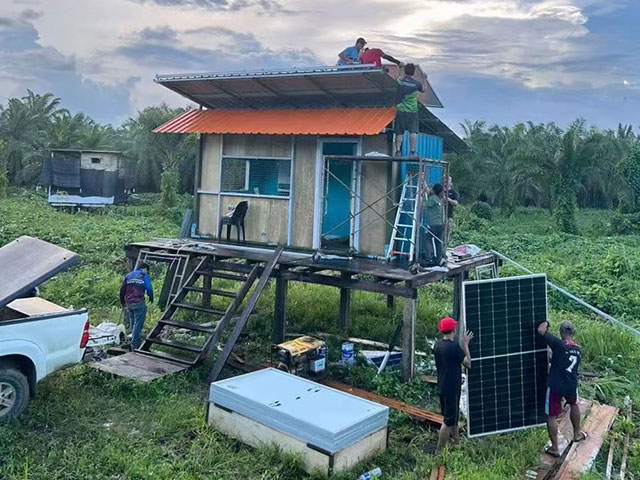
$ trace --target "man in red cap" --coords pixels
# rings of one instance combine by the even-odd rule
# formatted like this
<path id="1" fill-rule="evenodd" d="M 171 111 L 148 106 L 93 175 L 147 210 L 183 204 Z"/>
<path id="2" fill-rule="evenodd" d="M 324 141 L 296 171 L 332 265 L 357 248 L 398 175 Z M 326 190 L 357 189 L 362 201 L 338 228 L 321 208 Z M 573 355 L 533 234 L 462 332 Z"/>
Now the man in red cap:
<path id="1" fill-rule="evenodd" d="M 433 349 L 437 372 L 437 389 L 444 421 L 440 429 L 436 451 L 438 453 L 443 450 L 451 438 L 455 444 L 459 439 L 459 429 L 458 425 L 461 388 L 461 364 L 467 368 L 471 368 L 471 360 L 469 350 L 469 344 L 475 335 L 471 332 L 466 332 L 462 338 L 461 346 L 456 340 L 457 321 L 450 317 L 440 319 L 439 330 L 444 336 L 435 345 Z"/>

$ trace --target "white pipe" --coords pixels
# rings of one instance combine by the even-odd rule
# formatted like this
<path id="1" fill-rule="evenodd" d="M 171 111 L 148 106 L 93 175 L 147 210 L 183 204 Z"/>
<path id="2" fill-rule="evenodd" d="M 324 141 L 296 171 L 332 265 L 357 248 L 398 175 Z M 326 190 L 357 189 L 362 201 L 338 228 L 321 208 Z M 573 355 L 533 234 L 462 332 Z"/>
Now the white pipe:
<path id="1" fill-rule="evenodd" d="M 640 337 L 640 330 L 634 328 L 624 323 L 590 304 L 555 284 L 547 280 L 547 285 L 556 290 L 605 319 L 615 324 L 620 326 L 634 334 Z M 530 274 L 535 274 L 532 271 L 494 250 L 490 252 L 526 272 Z"/>

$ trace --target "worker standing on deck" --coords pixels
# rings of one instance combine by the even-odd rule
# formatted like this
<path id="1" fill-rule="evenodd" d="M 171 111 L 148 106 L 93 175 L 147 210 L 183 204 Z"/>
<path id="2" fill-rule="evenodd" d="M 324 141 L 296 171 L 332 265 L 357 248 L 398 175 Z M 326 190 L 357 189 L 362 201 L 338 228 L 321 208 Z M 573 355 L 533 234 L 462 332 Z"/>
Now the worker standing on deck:
<path id="1" fill-rule="evenodd" d="M 443 206 L 442 202 L 443 188 L 441 184 L 437 183 L 431 188 L 427 188 L 428 197 L 424 206 L 423 225 L 423 231 L 426 233 L 422 235 L 420 262 L 424 266 L 440 265 L 443 260 L 444 252 L 444 235 Z M 426 231 L 425 227 L 426 222 Z"/>
<path id="2" fill-rule="evenodd" d="M 395 156 L 401 156 L 404 131 L 409 131 L 410 135 L 410 156 L 416 156 L 417 134 L 419 130 L 418 96 L 418 92 L 423 92 L 424 88 L 422 84 L 413 78 L 416 66 L 412 63 L 409 63 L 404 66 L 404 74 L 398 77 L 398 101 L 396 107 L 396 115 L 394 123 L 394 132 L 396 136 L 395 143 L 396 151 Z"/>
<path id="3" fill-rule="evenodd" d="M 448 175 L 446 187 L 447 213 L 447 229 L 446 242 L 448 245 L 453 229 L 454 225 L 453 212 L 454 208 L 458 206 L 461 198 L 460 195 L 453 187 L 452 177 Z"/>
<path id="4" fill-rule="evenodd" d="M 471 367 L 469 344 L 474 337 L 473 332 L 465 332 L 460 345 L 456 340 L 457 323 L 452 317 L 447 317 L 440 320 L 439 325 L 439 331 L 443 334 L 443 338 L 436 343 L 433 350 L 437 372 L 437 387 L 443 420 L 439 433 L 436 453 L 441 452 L 450 441 L 457 443 L 459 439 L 459 407 L 461 391 L 461 366 L 463 365 L 467 368 Z"/>
<path id="5" fill-rule="evenodd" d="M 587 434 L 580 429 L 580 411 L 577 402 L 578 378 L 578 370 L 582 355 L 580 347 L 574 342 L 575 328 L 572 322 L 565 321 L 560 324 L 560 338 L 548 333 L 549 321 L 544 321 L 538 326 L 537 331 L 543 338 L 552 353 L 551 362 L 548 374 L 546 400 L 547 428 L 551 442 L 551 446 L 545 448 L 545 453 L 557 458 L 561 456 L 558 443 L 558 427 L 556 417 L 563 411 L 562 398 L 570 407 L 570 418 L 573 429 L 573 442 L 581 442 L 587 438 Z"/>
<path id="6" fill-rule="evenodd" d="M 152 304 L 154 298 L 153 290 L 149 274 L 149 265 L 143 262 L 139 267 L 126 275 L 123 280 L 120 290 L 120 303 L 127 316 L 129 327 L 131 331 L 131 347 L 133 351 L 141 346 L 141 333 L 146 319 L 147 307 L 145 301 L 145 292 Z"/>
<path id="7" fill-rule="evenodd" d="M 402 62 L 387 54 L 381 49 L 377 48 L 365 48 L 360 52 L 360 63 L 364 65 L 365 64 L 373 64 L 378 67 L 382 67 L 382 59 L 384 59 L 401 66 Z"/>
<path id="8" fill-rule="evenodd" d="M 362 50 L 367 43 L 364 38 L 361 37 L 356 40 L 355 46 L 350 46 L 346 48 L 338 54 L 339 59 L 337 63 L 338 66 L 357 64 L 361 63 L 360 59 L 360 55 Z"/>

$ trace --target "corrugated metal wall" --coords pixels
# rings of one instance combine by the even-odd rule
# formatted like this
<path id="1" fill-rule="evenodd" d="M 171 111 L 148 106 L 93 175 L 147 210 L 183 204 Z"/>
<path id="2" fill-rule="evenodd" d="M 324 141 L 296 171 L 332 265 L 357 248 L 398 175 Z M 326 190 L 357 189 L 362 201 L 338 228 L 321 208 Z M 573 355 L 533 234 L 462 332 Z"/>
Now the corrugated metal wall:
<path id="1" fill-rule="evenodd" d="M 443 159 L 443 138 L 425 134 L 418 134 L 417 139 L 417 154 L 421 157 L 439 160 Z M 400 168 L 400 182 L 404 181 L 408 172 L 418 172 L 418 162 L 403 162 Z M 429 166 L 428 178 L 431 185 L 441 182 L 442 171 L 440 167 Z M 403 156 L 409 156 L 409 132 L 405 132 L 403 140 L 402 151 Z"/>

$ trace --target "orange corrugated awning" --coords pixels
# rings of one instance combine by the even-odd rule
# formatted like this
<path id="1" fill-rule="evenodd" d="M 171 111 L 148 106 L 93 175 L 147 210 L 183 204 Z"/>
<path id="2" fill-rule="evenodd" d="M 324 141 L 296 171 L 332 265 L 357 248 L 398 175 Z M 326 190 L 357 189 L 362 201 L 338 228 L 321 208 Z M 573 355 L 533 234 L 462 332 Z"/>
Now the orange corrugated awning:
<path id="1" fill-rule="evenodd" d="M 153 133 L 192 133 L 215 134 L 275 134 L 298 135 L 378 135 L 395 117 L 395 107 L 375 108 L 341 108 L 319 109 L 273 110 L 189 110 L 155 129 Z"/>

